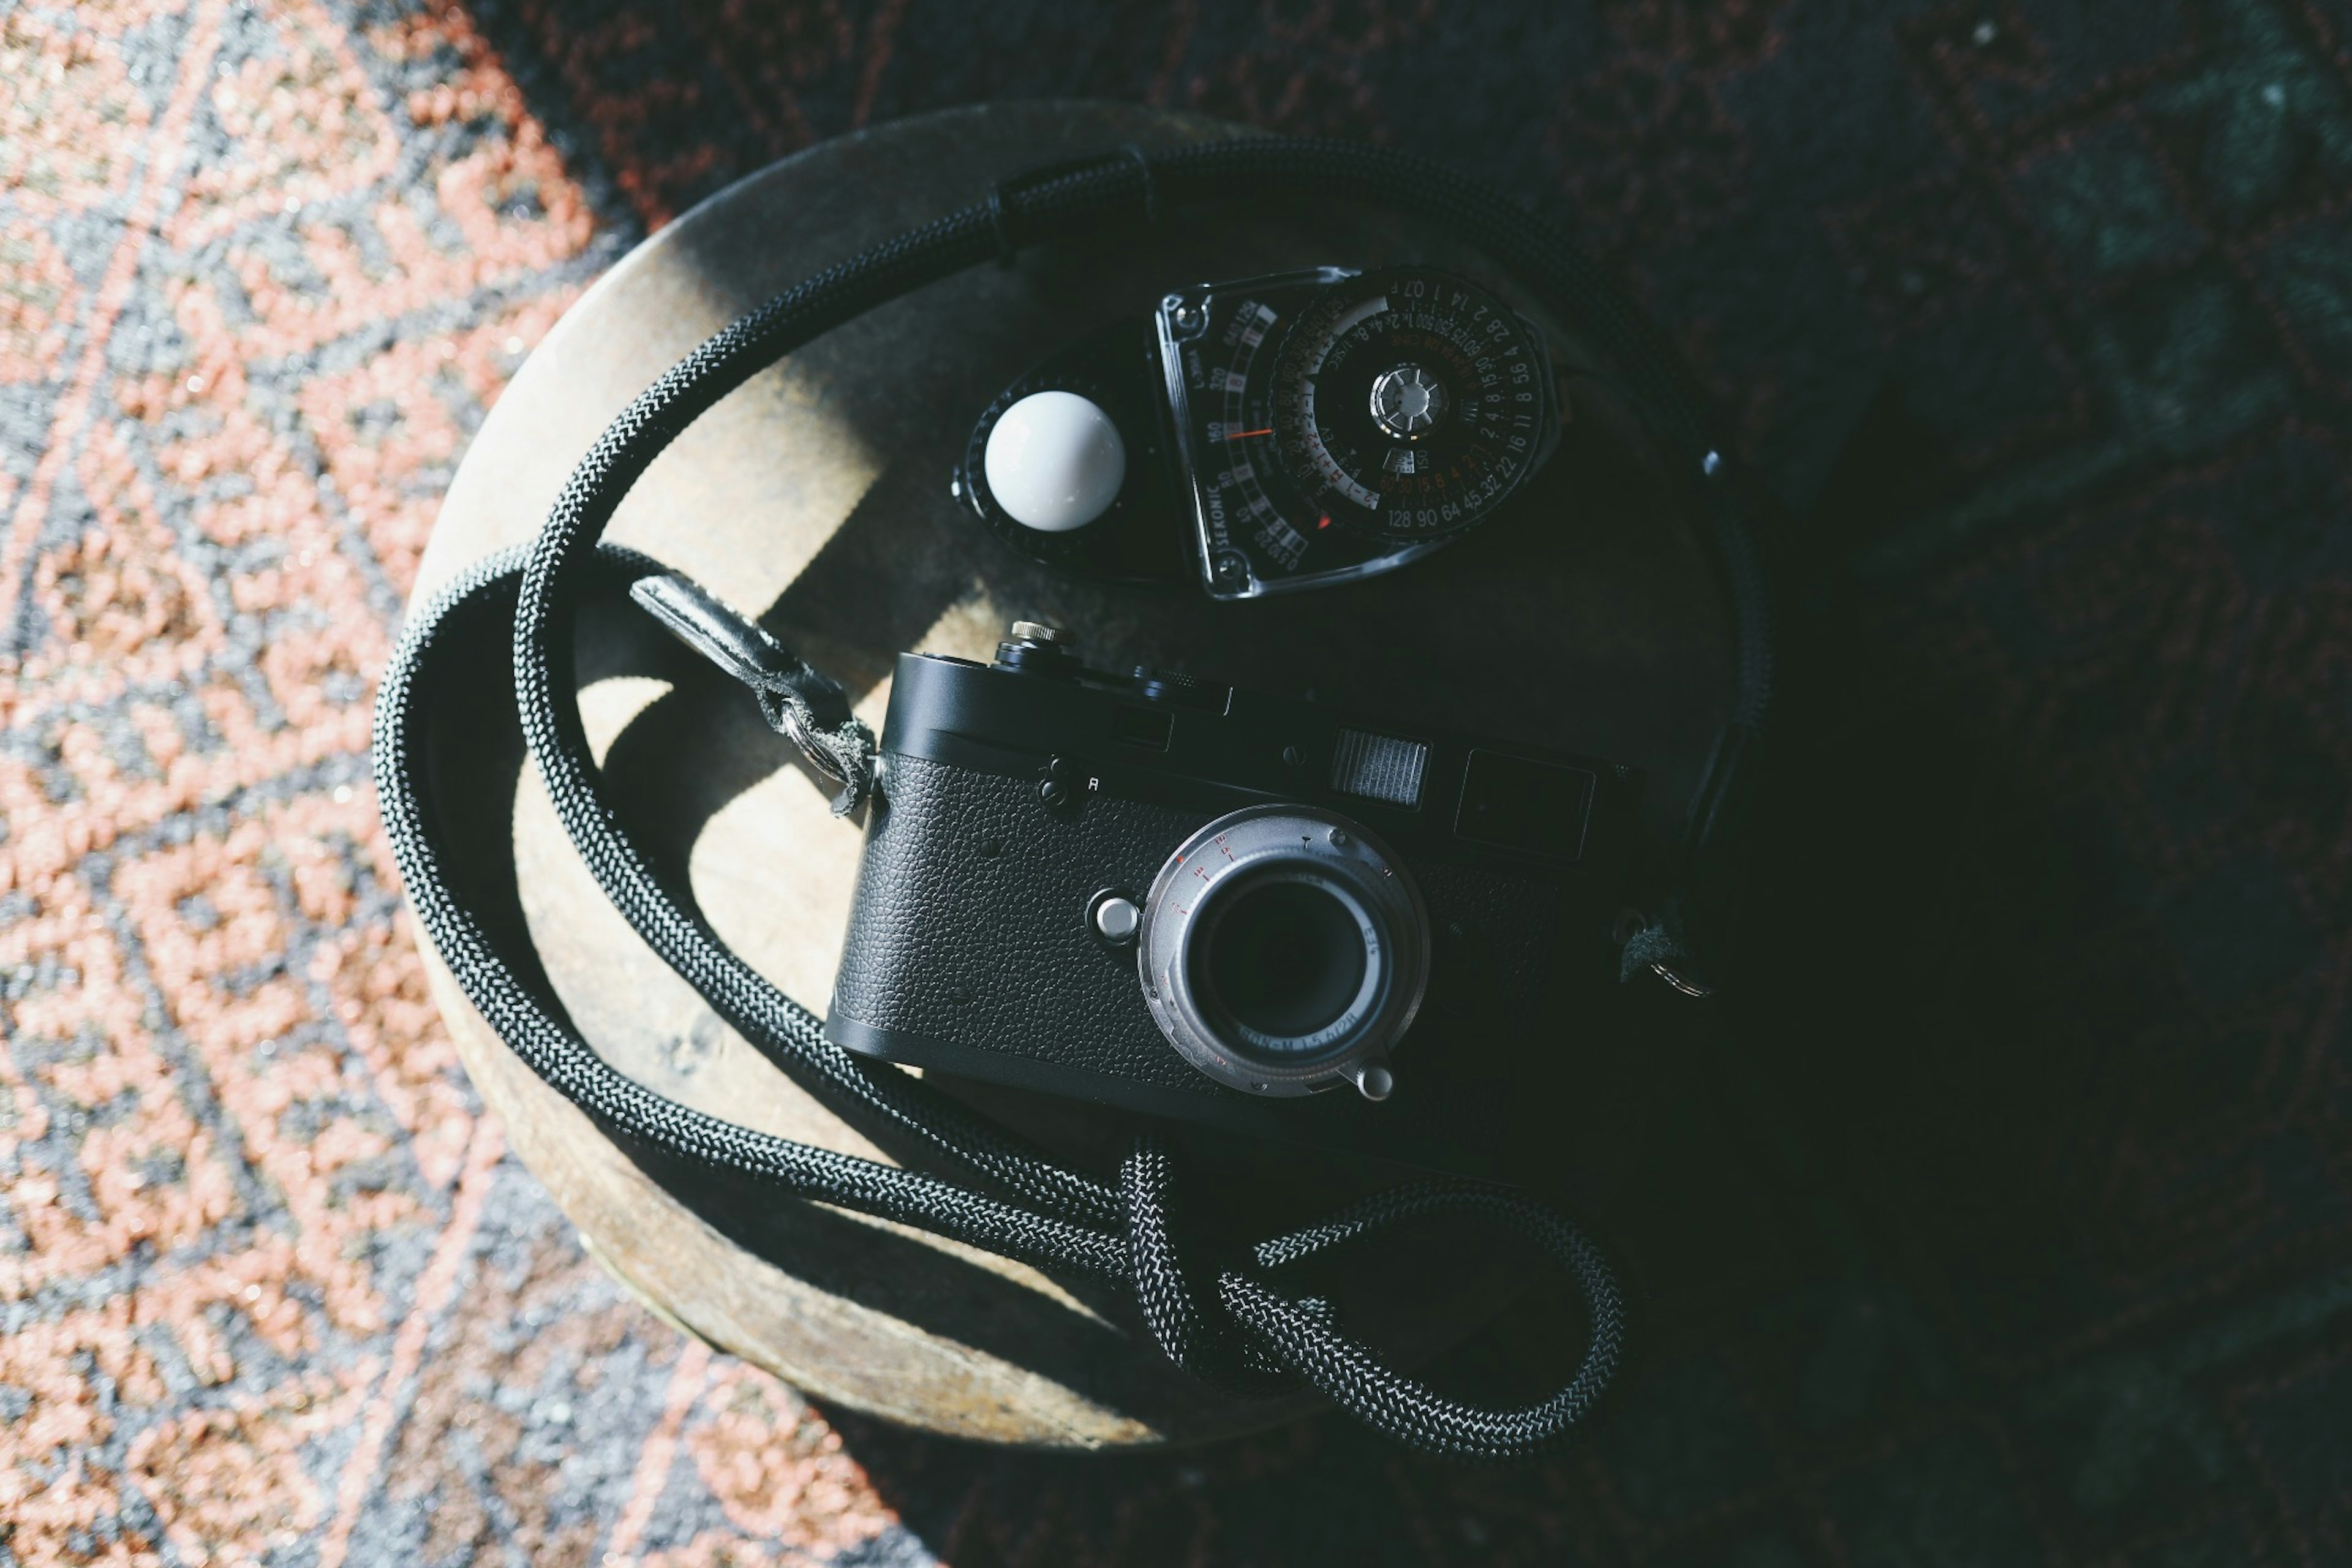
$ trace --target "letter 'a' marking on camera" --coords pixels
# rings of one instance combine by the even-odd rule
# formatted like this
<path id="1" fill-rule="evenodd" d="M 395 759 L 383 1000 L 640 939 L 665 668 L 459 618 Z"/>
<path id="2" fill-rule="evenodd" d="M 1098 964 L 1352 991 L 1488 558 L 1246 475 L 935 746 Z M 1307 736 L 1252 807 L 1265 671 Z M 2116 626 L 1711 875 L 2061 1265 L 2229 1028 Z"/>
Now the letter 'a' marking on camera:
<path id="1" fill-rule="evenodd" d="M 1344 794 L 1410 808 L 1419 805 L 1430 748 L 1422 742 L 1351 729 L 1340 730 L 1330 774 L 1332 787 Z"/>

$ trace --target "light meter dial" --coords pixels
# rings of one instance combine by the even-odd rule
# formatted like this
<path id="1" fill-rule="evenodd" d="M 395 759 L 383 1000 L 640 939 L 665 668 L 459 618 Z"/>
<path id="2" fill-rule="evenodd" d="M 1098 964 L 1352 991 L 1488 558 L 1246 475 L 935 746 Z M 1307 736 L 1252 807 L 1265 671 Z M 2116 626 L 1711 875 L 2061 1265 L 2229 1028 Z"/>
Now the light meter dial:
<path id="1" fill-rule="evenodd" d="M 1549 369 L 1536 332 L 1500 300 L 1467 280 L 1423 268 L 1365 272 L 1325 289 L 1292 321 L 1276 353 L 1272 376 L 1271 436 L 1287 479 L 1315 510 L 1313 527 L 1338 526 L 1363 535 L 1402 542 L 1436 540 L 1479 523 L 1513 493 L 1548 450 L 1557 423 Z"/>

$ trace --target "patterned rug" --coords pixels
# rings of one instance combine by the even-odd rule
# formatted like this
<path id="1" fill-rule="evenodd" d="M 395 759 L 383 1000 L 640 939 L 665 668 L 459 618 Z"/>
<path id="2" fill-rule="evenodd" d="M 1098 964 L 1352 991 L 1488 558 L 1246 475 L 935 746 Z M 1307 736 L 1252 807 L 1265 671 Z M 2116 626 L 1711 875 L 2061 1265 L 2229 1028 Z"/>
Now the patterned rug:
<path id="1" fill-rule="evenodd" d="M 1281 0 L 1220 5 L 579 0 L 0 0 L 0 1563 L 877 1563 L 2324 1564 L 2352 1549 L 2352 15 L 2322 0 L 1836 5 L 1827 0 Z M 1695 1238 L 1685 1278 L 1657 1277 L 1641 1370 L 1588 1444 L 1538 1470 L 1486 1474 L 1412 1460 L 1332 1418 L 1178 1458 L 1051 1459 L 931 1442 L 834 1414 L 680 1339 L 606 1280 L 477 1107 L 424 993 L 365 778 L 370 701 L 438 494 L 509 373 L 590 279 L 683 206 L 781 153 L 877 119 L 984 98 L 1095 95 L 1406 144 L 1512 183 L 1573 222 L 1675 331 L 1796 511 L 1805 580 L 1762 941 L 1726 1063 L 1677 1134 L 1701 1153 L 1655 1199 L 1662 1229 Z"/>

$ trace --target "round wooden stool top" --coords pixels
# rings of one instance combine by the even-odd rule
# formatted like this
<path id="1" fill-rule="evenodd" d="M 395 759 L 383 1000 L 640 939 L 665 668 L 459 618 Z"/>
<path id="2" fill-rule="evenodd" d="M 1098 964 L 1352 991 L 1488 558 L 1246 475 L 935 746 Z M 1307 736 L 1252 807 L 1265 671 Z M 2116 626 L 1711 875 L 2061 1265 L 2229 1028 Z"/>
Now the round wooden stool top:
<path id="1" fill-rule="evenodd" d="M 1498 522 L 1426 562 L 1370 584 L 1243 605 L 1213 605 L 1198 593 L 1104 588 L 1057 578 L 1014 557 L 962 515 L 947 481 L 974 417 L 998 390 L 1053 348 L 1097 324 L 1147 310 L 1170 286 L 1319 263 L 1483 265 L 1447 239 L 1371 214 L 1256 212 L 1185 223 L 1142 242 L 1066 247 L 963 275 L 873 313 L 762 374 L 686 432 L 635 486 L 609 536 L 692 574 L 842 679 L 878 730 L 893 656 L 909 648 L 984 658 L 1016 616 L 1077 628 L 1096 662 L 1150 662 L 1600 754 L 1645 768 L 1650 815 L 1671 822 L 1694 785 L 1720 710 L 1727 654 L 1705 563 L 1660 492 L 1594 458 L 1575 421 L 1606 421 L 1572 390 L 1584 351 L 1557 322 L 1544 322 L 1571 387 L 1571 438 L 1546 472 L 1542 526 Z M 1088 1448 L 1195 1440 L 1280 1419 L 1301 1405 L 1233 1402 L 1173 1372 L 1112 1301 L 989 1255 L 880 1223 L 786 1202 L 726 1216 L 645 1173 L 510 1055 L 435 963 L 436 996 L 469 1072 L 519 1152 L 607 1266 L 666 1317 L 820 1397 L 929 1431 L 1001 1442 Z M 1086 151 L 1235 134 L 1234 127 L 1129 106 L 1038 103 L 966 109 L 893 123 L 803 152 L 732 186 L 646 241 L 585 295 L 530 358 L 483 426 L 452 486 L 419 574 L 420 597 L 492 551 L 531 539 L 572 466 L 633 395 L 726 321 L 859 248 L 979 198 L 993 179 Z M 630 829 L 673 862 L 713 929 L 783 989 L 821 1011 L 830 992 L 859 843 L 740 691 L 718 680 L 676 688 L 583 647 L 581 711 Z M 511 805 L 515 870 L 531 937 L 574 1023 L 609 1062 L 669 1098 L 749 1126 L 872 1158 L 883 1155 L 765 1061 L 635 939 L 581 865 L 529 769 Z M 1392 1316 L 1434 1345 L 1491 1316 L 1498 1293 L 1473 1280 L 1388 1286 Z M 1313 1161 L 1270 1152 L 1213 1190 L 1315 1184 Z M 1594 1125 L 1560 1137 L 1594 1167 L 1623 1114 L 1601 1093 Z"/>

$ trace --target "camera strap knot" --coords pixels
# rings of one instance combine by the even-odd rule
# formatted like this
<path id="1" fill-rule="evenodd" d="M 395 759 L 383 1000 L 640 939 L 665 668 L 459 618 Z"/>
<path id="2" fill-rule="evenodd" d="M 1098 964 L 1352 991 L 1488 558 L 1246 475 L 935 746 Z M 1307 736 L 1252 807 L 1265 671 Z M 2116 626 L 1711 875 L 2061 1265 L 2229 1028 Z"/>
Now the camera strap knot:
<path id="1" fill-rule="evenodd" d="M 757 624 L 679 572 L 660 572 L 639 578 L 630 586 L 630 595 L 683 643 L 754 691 L 767 724 L 793 743 L 812 767 L 840 786 L 830 804 L 834 816 L 846 816 L 859 807 L 871 791 L 876 740 L 870 729 L 854 716 L 845 689 Z"/>
<path id="2" fill-rule="evenodd" d="M 1514 1189 L 1465 1179 L 1430 1181 L 1381 1192 L 1297 1231 L 1255 1244 L 1244 1263 L 1213 1271 L 1213 1295 L 1205 1297 L 1178 1251 L 1174 1231 L 1181 1223 L 1181 1191 L 1169 1152 L 1154 1139 L 1142 1138 L 1134 1144 L 1119 1168 L 1130 1275 L 1139 1309 L 1164 1354 L 1192 1374 L 1237 1394 L 1263 1397 L 1308 1385 L 1370 1424 L 1432 1451 L 1499 1458 L 1532 1456 L 1552 1447 L 1587 1414 L 1612 1380 L 1625 1349 L 1624 1304 L 1615 1277 L 1594 1243 L 1549 1207 Z M 1500 1411 L 1465 1405 L 1398 1372 L 1342 1329 L 1331 1301 L 1277 1291 L 1266 1276 L 1402 1225 L 1442 1219 L 1472 1223 L 1515 1235 L 1572 1276 L 1588 1312 L 1586 1355 L 1574 1379 L 1547 1400 Z"/>
<path id="3" fill-rule="evenodd" d="M 1625 1352 L 1626 1325 L 1622 1290 L 1598 1247 L 1553 1209 L 1519 1190 L 1462 1179 L 1423 1182 L 1380 1192 L 1321 1221 L 1253 1247 L 1254 1271 L 1228 1270 L 1217 1279 L 1222 1306 L 1275 1361 L 1358 1418 L 1427 1451 L 1497 1460 L 1532 1457 L 1555 1447 L 1591 1411 L 1612 1382 Z M 1258 1273 L 1292 1264 L 1405 1223 L 1440 1219 L 1474 1222 L 1517 1237 L 1572 1276 L 1587 1313 L 1585 1354 L 1573 1379 L 1547 1398 L 1529 1405 L 1501 1408 L 1468 1405 L 1393 1369 L 1307 1302 L 1289 1300 L 1265 1286 Z"/>
<path id="4" fill-rule="evenodd" d="M 1140 1311 L 1156 1342 L 1172 1363 L 1202 1381 L 1246 1396 L 1265 1397 L 1297 1389 L 1297 1378 L 1257 1338 L 1223 1308 L 1222 1290 L 1204 1295 L 1178 1249 L 1175 1230 L 1181 1222 L 1180 1193 L 1170 1152 L 1155 1141 L 1142 1138 L 1134 1144 L 1120 1166 L 1120 1186 L 1134 1293 Z M 1336 1321 L 1336 1309 L 1321 1300 L 1293 1304 L 1328 1323 Z M 1220 1268 L 1211 1277 L 1220 1282 L 1230 1270 Z"/>

